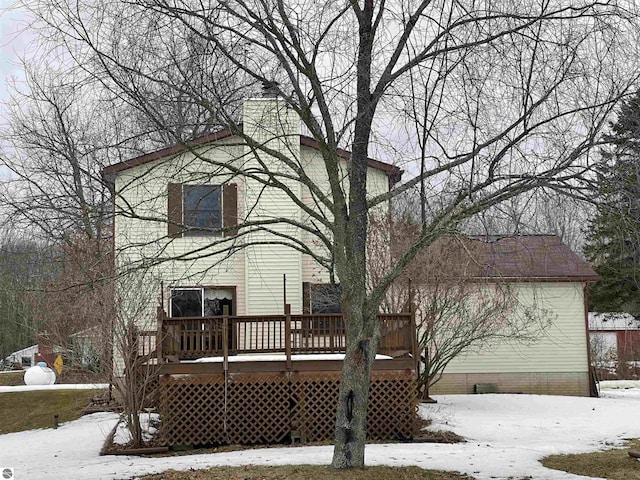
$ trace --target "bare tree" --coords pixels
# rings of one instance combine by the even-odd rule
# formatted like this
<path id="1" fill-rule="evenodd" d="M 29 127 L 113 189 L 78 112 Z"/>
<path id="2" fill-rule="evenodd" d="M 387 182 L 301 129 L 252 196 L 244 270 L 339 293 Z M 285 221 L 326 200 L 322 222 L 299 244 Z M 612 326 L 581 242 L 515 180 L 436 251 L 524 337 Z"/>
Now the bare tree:
<path id="1" fill-rule="evenodd" d="M 46 247 L 36 242 L 21 238 L 15 233 L 5 230 L 0 238 L 0 361 L 16 350 L 29 346 L 34 343 L 36 334 L 42 323 L 32 304 L 29 292 L 38 289 L 43 281 L 47 278 L 47 271 L 51 266 L 46 260 L 48 251 Z"/>
<path id="2" fill-rule="evenodd" d="M 84 63 L 76 64 L 66 56 L 80 54 L 74 50 L 65 51 L 60 46 L 40 52 L 36 57 L 22 60 L 24 80 L 10 85 L 10 97 L 4 104 L 4 124 L 0 132 L 0 164 L 6 171 L 0 186 L 0 199 L 3 204 L 4 223 L 27 228 L 30 235 L 38 235 L 53 243 L 80 233 L 90 238 L 106 238 L 110 224 L 111 202 L 109 188 L 100 175 L 106 165 L 126 160 L 150 150 L 189 140 L 220 128 L 212 106 L 214 101 L 223 102 L 231 113 L 239 104 L 235 91 L 237 69 L 211 50 L 211 44 L 193 33 L 184 36 L 164 37 L 163 41 L 176 63 L 158 63 L 155 74 L 158 80 L 139 85 L 140 93 L 151 107 L 132 102 L 94 75 L 95 69 L 87 73 Z M 141 48 L 146 39 L 141 33 L 142 24 L 138 24 L 132 31 L 124 32 Z M 200 93 L 196 96 L 181 88 L 183 84 Z M 216 100 L 211 97 L 211 83 L 215 86 Z M 206 105 L 198 102 L 203 98 L 210 99 Z M 145 56 L 147 64 L 152 60 Z"/>
<path id="3" fill-rule="evenodd" d="M 459 223 L 493 206 L 543 186 L 559 191 L 573 191 L 589 168 L 588 153 L 599 141 L 601 129 L 612 109 L 637 80 L 636 12 L 633 3 L 621 5 L 587 1 L 462 4 L 458 2 L 351 2 L 347 4 L 273 1 L 205 4 L 187 1 L 143 0 L 124 2 L 77 0 L 70 3 L 40 2 L 31 7 L 48 36 L 44 49 L 68 48 L 77 64 L 107 92 L 143 113 L 152 123 L 178 141 L 185 137 L 147 95 L 154 87 L 166 88 L 203 107 L 251 148 L 258 161 L 247 171 L 233 163 L 218 164 L 194 149 L 190 150 L 212 168 L 247 177 L 265 187 L 279 189 L 310 219 L 304 223 L 286 216 L 244 221 L 233 248 L 227 239 L 212 239 L 211 246 L 225 256 L 252 242 L 277 242 L 310 255 L 337 276 L 342 289 L 342 307 L 348 320 L 347 348 L 337 410 L 333 467 L 344 468 L 364 465 L 365 422 L 371 372 L 380 333 L 375 315 L 395 280 L 420 251 L 457 228 Z M 176 49 L 162 40 L 177 33 L 197 39 L 203 60 L 219 58 L 235 72 L 232 78 L 244 80 L 232 93 L 233 99 L 253 92 L 257 82 L 268 83 L 281 100 L 302 119 L 305 128 L 319 145 L 329 183 L 328 193 L 312 181 L 298 160 L 239 127 L 235 103 L 223 101 L 228 84 L 213 84 L 205 91 L 180 69 L 178 76 L 167 76 L 161 66 L 178 66 L 193 53 Z M 368 283 L 366 251 L 369 211 L 414 188 L 420 199 L 420 227 L 418 236 L 377 281 Z M 376 148 L 410 171 L 406 181 L 389 192 L 374 196 L 367 193 L 368 153 Z M 318 250 L 272 226 L 291 225 L 317 238 Z M 313 206 L 302 203 L 290 185 L 303 185 L 310 193 Z M 341 145 L 350 148 L 347 172 L 340 169 Z M 198 251 L 182 257 L 193 262 Z M 134 215 L 135 211 L 127 209 L 117 214 Z"/>
<path id="4" fill-rule="evenodd" d="M 497 205 L 468 220 L 461 228 L 469 234 L 478 236 L 551 234 L 558 237 L 576 253 L 581 254 L 585 239 L 585 226 L 589 217 L 594 213 L 595 207 L 590 201 L 568 196 L 558 192 L 541 189 L 525 195 L 513 198 L 503 204 Z"/>
<path id="5" fill-rule="evenodd" d="M 56 264 L 56 271 L 52 272 L 51 278 L 44 281 L 31 294 L 35 312 L 42 319 L 42 324 L 36 334 L 39 343 L 64 353 L 67 367 L 88 366 L 109 380 L 111 375 L 113 306 L 114 293 L 113 288 L 113 265 L 112 244 L 104 239 L 94 239 L 78 234 L 61 245 L 51 248 L 51 255 Z"/>
<path id="6" fill-rule="evenodd" d="M 157 380 L 157 367 L 152 360 L 153 354 L 152 349 L 140 343 L 142 331 L 155 329 L 156 317 L 150 314 L 154 306 L 146 303 L 149 299 L 154 300 L 156 292 L 149 291 L 156 284 L 143 272 L 138 272 L 120 278 L 114 283 L 116 291 L 116 305 L 114 310 L 112 329 L 113 336 L 114 372 L 112 383 L 118 400 L 123 409 L 123 414 L 132 439 L 132 448 L 139 448 L 143 443 L 143 434 L 139 415 L 149 403 L 154 384 Z"/>
<path id="7" fill-rule="evenodd" d="M 7 104 L 7 120 L 1 136 L 0 164 L 6 172 L 0 191 L 5 221 L 24 229 L 32 236 L 39 235 L 49 243 L 59 242 L 65 235 L 81 233 L 89 238 L 102 238 L 105 234 L 104 228 L 109 199 L 108 189 L 100 180 L 100 170 L 109 160 L 107 147 L 118 140 L 111 139 L 111 129 L 98 127 L 99 123 L 108 124 L 109 109 L 102 108 L 100 102 L 88 102 L 83 99 L 86 94 L 82 78 L 29 67 L 25 71 L 25 91 L 16 89 Z"/>

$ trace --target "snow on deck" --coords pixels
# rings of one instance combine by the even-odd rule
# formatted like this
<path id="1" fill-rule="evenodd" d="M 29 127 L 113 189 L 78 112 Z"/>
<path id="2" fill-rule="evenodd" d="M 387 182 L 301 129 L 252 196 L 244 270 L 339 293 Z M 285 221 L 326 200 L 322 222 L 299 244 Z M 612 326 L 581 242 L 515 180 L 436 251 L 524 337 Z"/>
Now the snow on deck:
<path id="1" fill-rule="evenodd" d="M 283 353 L 278 353 L 274 354 L 246 354 L 227 357 L 229 362 L 280 361 L 285 361 L 287 356 Z M 332 360 L 343 361 L 345 355 L 340 353 L 335 354 L 295 354 L 291 355 L 291 361 L 302 361 L 311 360 L 315 361 L 322 360 Z M 223 361 L 223 357 L 206 357 L 193 360 L 184 360 L 180 363 L 220 363 Z M 386 355 L 376 354 L 376 360 L 382 360 L 391 359 L 394 358 Z"/>

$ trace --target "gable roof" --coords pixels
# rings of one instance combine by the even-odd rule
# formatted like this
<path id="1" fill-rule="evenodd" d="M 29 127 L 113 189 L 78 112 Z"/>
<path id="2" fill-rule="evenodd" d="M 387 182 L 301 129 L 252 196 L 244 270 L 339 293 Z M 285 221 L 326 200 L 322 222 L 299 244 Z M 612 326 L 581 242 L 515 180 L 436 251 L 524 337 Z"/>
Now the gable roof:
<path id="1" fill-rule="evenodd" d="M 479 276 L 488 277 L 527 278 L 557 280 L 596 281 L 599 277 L 590 265 L 576 254 L 555 235 L 536 235 L 534 236 L 518 236 L 504 237 L 491 241 L 472 239 L 473 246 L 471 251 L 475 253 L 476 258 L 479 262 L 478 269 Z"/>
<path id="2" fill-rule="evenodd" d="M 416 265 L 423 273 L 417 270 L 413 276 L 430 278 L 429 271 L 434 272 L 434 276 L 445 274 L 448 278 L 465 278 L 508 279 L 517 281 L 566 282 L 582 282 L 597 281 L 599 277 L 589 264 L 577 255 L 555 235 L 522 235 L 524 236 L 482 237 L 442 237 L 418 256 Z"/>
<path id="3" fill-rule="evenodd" d="M 232 137 L 235 135 L 228 129 L 224 129 L 219 131 L 207 134 L 181 144 L 160 149 L 156 151 L 105 167 L 102 171 L 103 178 L 137 166 L 152 162 L 170 156 L 179 154 L 192 148 L 204 145 Z M 397 166 L 369 158 L 367 161 L 369 167 L 384 172 L 387 176 L 391 185 L 397 183 L 401 178 L 403 171 Z M 320 148 L 318 141 L 308 136 L 300 135 L 300 145 L 319 150 Z M 351 152 L 338 148 L 336 152 L 338 156 L 347 160 L 351 158 Z"/>

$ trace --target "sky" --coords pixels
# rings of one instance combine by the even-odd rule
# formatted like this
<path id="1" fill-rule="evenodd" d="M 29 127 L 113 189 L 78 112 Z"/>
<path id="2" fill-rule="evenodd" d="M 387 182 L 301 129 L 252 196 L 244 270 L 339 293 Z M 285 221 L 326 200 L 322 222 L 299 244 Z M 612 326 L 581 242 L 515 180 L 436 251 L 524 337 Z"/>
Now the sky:
<path id="1" fill-rule="evenodd" d="M 7 115 L 4 103 L 8 101 L 10 91 L 9 86 L 14 80 L 18 83 L 23 76 L 20 64 L 20 59 L 25 53 L 29 44 L 33 38 L 25 24 L 26 14 L 24 10 L 12 7 L 15 0 L 0 0 L 0 127 L 5 126 Z M 5 166 L 0 166 L 0 182 L 12 176 L 10 172 Z"/>
<path id="2" fill-rule="evenodd" d="M 0 0 L 0 101 L 6 100 L 8 96 L 8 81 L 13 77 L 19 79 L 21 75 L 21 70 L 19 64 L 19 59 L 23 55 L 30 40 L 30 35 L 24 24 L 25 14 L 21 9 L 11 8 L 10 6 L 13 2 L 9 0 Z"/>
<path id="3" fill-rule="evenodd" d="M 534 395 L 466 395 L 436 396 L 437 404 L 425 404 L 420 407 L 420 414 L 434 422 L 430 428 L 452 431 L 466 438 L 466 442 L 454 444 L 407 443 L 373 444 L 366 446 L 365 459 L 366 465 L 415 465 L 421 468 L 460 471 L 471 475 L 478 480 L 504 480 L 516 478 L 534 478 L 538 480 L 575 480 L 587 478 L 543 467 L 539 460 L 551 454 L 596 451 L 620 444 L 622 439 L 640 437 L 640 423 L 635 421 L 640 403 L 640 382 L 601 382 L 601 398 Z M 46 429 L 0 435 L 0 467 L 14 468 L 15 479 L 31 479 L 72 478 L 76 480 L 113 480 L 174 469 L 183 470 L 220 465 L 330 464 L 332 446 L 310 446 L 252 449 L 221 453 L 162 457 L 100 456 L 99 452 L 108 433 L 117 423 L 117 415 L 112 413 L 96 413 L 65 424 L 56 430 Z M 0 387 L 1 395 L 13 395 L 12 391 L 22 387 Z M 53 385 L 52 388 L 71 388 L 67 385 Z"/>

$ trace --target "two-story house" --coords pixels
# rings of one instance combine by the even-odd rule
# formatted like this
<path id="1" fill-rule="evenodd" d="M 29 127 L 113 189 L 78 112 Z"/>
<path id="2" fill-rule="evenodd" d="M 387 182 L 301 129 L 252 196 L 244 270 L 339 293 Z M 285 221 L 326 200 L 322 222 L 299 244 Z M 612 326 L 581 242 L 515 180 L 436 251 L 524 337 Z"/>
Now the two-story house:
<path id="1" fill-rule="evenodd" d="M 162 416 L 162 434 L 168 444 L 199 444 L 280 442 L 297 435 L 314 441 L 331 438 L 346 335 L 337 295 L 330 285 L 331 255 L 330 215 L 331 189 L 320 145 L 313 139 L 300 134 L 300 117 L 280 99 L 269 97 L 245 100 L 241 133 L 225 130 L 104 168 L 103 176 L 113 184 L 115 257 L 121 277 L 118 295 L 119 309 L 133 301 L 141 330 L 155 331 L 150 347 L 160 368 L 159 408 Z M 380 316 L 382 335 L 379 351 L 372 380 L 369 438 L 411 437 L 415 424 L 415 326 L 411 313 Z M 400 168 L 370 158 L 367 176 L 369 196 L 387 192 L 401 178 Z M 346 186 L 349 157 L 348 151 L 337 150 L 334 154 Z M 145 277 L 142 283 L 126 283 L 137 276 Z"/>
<path id="2" fill-rule="evenodd" d="M 325 258 L 331 258 L 327 246 L 313 233 L 314 229 L 326 234 L 319 222 L 301 208 L 300 203 L 331 220 L 318 196 L 325 195 L 330 199 L 331 193 L 323 159 L 316 140 L 300 134 L 300 121 L 297 115 L 281 101 L 269 97 L 245 100 L 243 114 L 243 132 L 261 147 L 251 146 L 228 130 L 216 132 L 175 147 L 170 147 L 104 168 L 104 176 L 113 183 L 115 203 L 115 251 L 119 267 L 149 266 L 158 282 L 162 281 L 165 288 L 165 307 L 170 316 L 221 315 L 223 305 L 227 305 L 231 314 L 246 315 L 283 313 L 284 290 L 283 275 L 286 275 L 286 298 L 293 312 L 313 311 L 313 288 L 306 293 L 305 285 L 328 283 L 329 272 L 303 251 L 307 248 Z M 396 166 L 370 159 L 367 182 L 371 197 L 384 192 L 400 179 L 402 171 Z M 350 152 L 339 150 L 340 164 L 345 176 Z M 290 160 L 289 164 L 263 150 L 262 146 L 286 156 Z"/>

